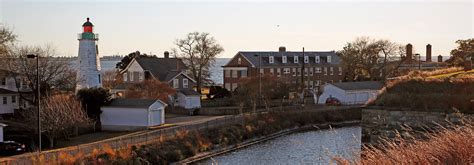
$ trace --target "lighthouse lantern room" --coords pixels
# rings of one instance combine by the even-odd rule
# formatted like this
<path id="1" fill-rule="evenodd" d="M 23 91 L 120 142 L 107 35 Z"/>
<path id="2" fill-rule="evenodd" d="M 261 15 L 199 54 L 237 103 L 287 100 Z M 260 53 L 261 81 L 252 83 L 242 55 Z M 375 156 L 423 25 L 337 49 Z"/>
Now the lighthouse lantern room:
<path id="1" fill-rule="evenodd" d="M 76 87 L 76 91 L 85 88 L 92 88 L 101 87 L 100 62 L 98 54 L 98 48 L 97 44 L 98 38 L 98 34 L 93 33 L 93 25 L 87 17 L 87 21 L 83 25 L 83 32 L 78 35 L 79 44 L 78 61 L 79 70 L 77 76 L 78 81 Z"/>

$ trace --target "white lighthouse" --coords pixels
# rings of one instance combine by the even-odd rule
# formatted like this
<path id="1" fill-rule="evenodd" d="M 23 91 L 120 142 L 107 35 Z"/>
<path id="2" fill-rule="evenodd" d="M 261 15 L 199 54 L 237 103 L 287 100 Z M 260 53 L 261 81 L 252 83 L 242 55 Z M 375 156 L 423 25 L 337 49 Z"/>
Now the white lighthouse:
<path id="1" fill-rule="evenodd" d="M 76 87 L 76 91 L 84 88 L 88 88 L 101 87 L 100 63 L 97 44 L 98 38 L 98 34 L 93 33 L 93 24 L 90 22 L 88 17 L 86 22 L 83 25 L 83 32 L 78 35 L 79 44 L 78 61 L 79 71 L 77 75 L 78 81 Z"/>

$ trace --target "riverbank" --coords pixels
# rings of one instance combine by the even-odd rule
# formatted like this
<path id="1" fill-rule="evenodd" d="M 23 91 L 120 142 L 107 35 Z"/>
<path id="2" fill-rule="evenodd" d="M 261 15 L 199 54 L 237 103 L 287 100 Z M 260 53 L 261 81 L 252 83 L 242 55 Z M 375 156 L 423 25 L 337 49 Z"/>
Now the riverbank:
<path id="1" fill-rule="evenodd" d="M 341 122 L 345 121 L 360 120 L 360 109 L 356 108 L 354 109 L 343 109 L 327 111 L 303 111 L 299 110 L 279 112 L 268 112 L 249 115 L 244 115 L 243 120 L 238 123 L 204 130 L 194 131 L 181 131 L 177 132 L 175 137 L 168 139 L 163 139 L 154 144 L 141 146 L 133 151 L 137 153 L 136 158 L 142 159 L 152 164 L 168 164 L 174 162 L 178 162 L 197 155 L 205 153 L 211 153 L 215 150 L 225 149 L 255 138 L 264 138 L 281 131 L 315 124 L 327 124 Z M 319 126 L 324 127 L 324 125 Z"/>
<path id="2" fill-rule="evenodd" d="M 321 124 L 312 124 L 299 127 L 292 128 L 284 130 L 264 136 L 260 137 L 253 138 L 240 143 L 221 148 L 215 149 L 211 151 L 200 153 L 192 157 L 183 160 L 172 164 L 189 164 L 220 155 L 257 144 L 280 137 L 290 134 L 295 133 L 302 132 L 319 130 L 336 128 L 350 126 L 356 126 L 360 124 L 360 120 L 352 120 L 354 121 L 333 122 Z"/>

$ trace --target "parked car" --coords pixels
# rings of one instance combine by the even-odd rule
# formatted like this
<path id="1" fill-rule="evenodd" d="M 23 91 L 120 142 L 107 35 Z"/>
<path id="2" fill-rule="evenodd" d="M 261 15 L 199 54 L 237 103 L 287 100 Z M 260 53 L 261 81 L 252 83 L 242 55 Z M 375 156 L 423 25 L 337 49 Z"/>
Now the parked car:
<path id="1" fill-rule="evenodd" d="M 0 156 L 9 156 L 18 154 L 22 154 L 22 153 L 26 152 L 26 148 L 25 145 L 14 141 L 3 141 L 5 142 L 0 142 Z"/>
<path id="2" fill-rule="evenodd" d="M 331 105 L 338 106 L 343 104 L 337 99 L 338 98 L 333 97 L 329 97 L 328 99 L 327 97 L 325 104 L 327 105 Z"/>

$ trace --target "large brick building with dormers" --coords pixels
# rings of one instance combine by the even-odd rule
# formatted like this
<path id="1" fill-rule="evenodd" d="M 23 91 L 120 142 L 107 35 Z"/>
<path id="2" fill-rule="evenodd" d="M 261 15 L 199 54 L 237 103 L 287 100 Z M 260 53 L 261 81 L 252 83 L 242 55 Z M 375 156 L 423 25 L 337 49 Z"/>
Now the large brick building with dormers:
<path id="1" fill-rule="evenodd" d="M 223 66 L 224 83 L 223 87 L 230 91 L 234 91 L 237 87 L 240 80 L 247 77 L 258 76 L 258 71 L 263 75 L 271 74 L 277 77 L 285 78 L 295 84 L 301 84 L 301 74 L 304 73 L 304 83 L 307 89 L 311 89 L 324 84 L 327 82 L 341 82 L 344 78 L 344 72 L 341 63 L 341 58 L 333 51 L 314 51 L 304 52 L 286 51 L 286 47 L 280 47 L 278 51 L 264 51 L 246 52 L 242 51 L 237 53 L 227 64 Z M 304 64 L 304 70 L 302 70 Z"/>

